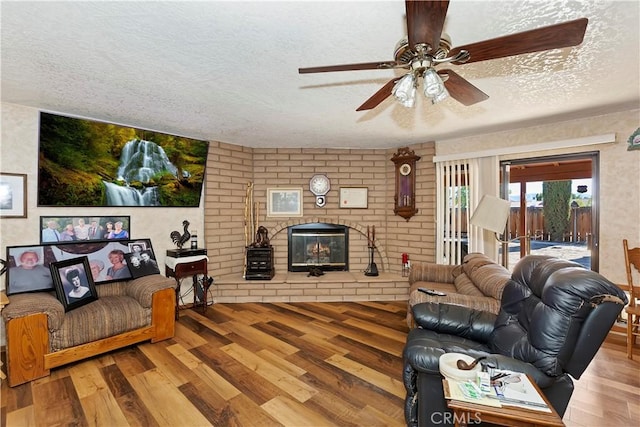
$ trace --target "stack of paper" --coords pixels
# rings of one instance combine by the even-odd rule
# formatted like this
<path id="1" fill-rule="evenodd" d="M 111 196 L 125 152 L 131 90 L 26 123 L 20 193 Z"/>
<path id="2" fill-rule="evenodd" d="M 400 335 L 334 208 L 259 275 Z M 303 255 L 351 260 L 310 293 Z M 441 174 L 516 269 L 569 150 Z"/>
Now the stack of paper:
<path id="1" fill-rule="evenodd" d="M 532 410 L 547 412 L 552 412 L 540 394 L 530 380 L 526 374 L 509 371 L 495 371 L 491 373 L 494 377 L 498 374 L 504 374 L 501 379 L 493 380 L 491 392 L 482 393 L 475 383 L 467 381 L 445 380 L 445 398 L 455 400 L 496 407 L 511 406 Z"/>

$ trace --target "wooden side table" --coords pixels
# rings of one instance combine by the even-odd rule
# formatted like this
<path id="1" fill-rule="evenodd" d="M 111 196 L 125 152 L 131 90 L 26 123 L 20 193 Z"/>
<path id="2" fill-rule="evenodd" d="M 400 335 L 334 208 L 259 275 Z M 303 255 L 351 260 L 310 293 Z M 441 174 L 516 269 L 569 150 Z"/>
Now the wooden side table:
<path id="1" fill-rule="evenodd" d="M 165 273 L 166 277 L 173 277 L 176 281 L 176 298 L 175 319 L 179 320 L 180 298 L 180 290 L 181 280 L 185 278 L 192 277 L 193 283 L 193 287 L 194 301 L 192 308 L 201 307 L 203 315 L 208 305 L 208 292 L 210 285 L 208 281 L 207 263 L 209 258 L 205 255 L 196 256 L 178 257 L 179 258 L 169 257 L 165 257 Z M 198 276 L 203 274 L 204 278 L 201 283 L 203 293 L 202 298 L 198 299 Z"/>

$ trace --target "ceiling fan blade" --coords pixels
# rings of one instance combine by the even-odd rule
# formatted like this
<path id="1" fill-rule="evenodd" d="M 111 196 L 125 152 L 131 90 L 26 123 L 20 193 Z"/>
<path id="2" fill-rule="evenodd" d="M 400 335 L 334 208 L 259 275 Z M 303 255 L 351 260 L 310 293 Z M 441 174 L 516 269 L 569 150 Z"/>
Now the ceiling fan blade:
<path id="1" fill-rule="evenodd" d="M 394 78 L 388 82 L 379 90 L 366 101 L 362 105 L 356 109 L 356 111 L 369 110 L 374 108 L 392 94 L 392 90 L 396 82 L 400 78 Z"/>
<path id="2" fill-rule="evenodd" d="M 439 47 L 441 35 L 449 3 L 449 0 L 441 1 L 427 1 L 405 0 L 407 22 L 408 40 L 409 48 L 413 50 L 416 44 L 424 43 L 429 45 L 434 51 Z"/>
<path id="3" fill-rule="evenodd" d="M 451 70 L 447 69 L 445 70 L 438 70 L 438 74 L 442 75 L 446 74 L 449 78 L 444 81 L 445 86 L 451 97 L 466 106 L 469 106 L 485 100 L 490 97 L 458 74 Z"/>
<path id="4" fill-rule="evenodd" d="M 470 58 L 465 63 L 469 63 L 529 53 L 578 45 L 582 42 L 588 21 L 587 17 L 566 22 L 483 41 L 453 48 L 448 55 L 455 56 L 460 50 L 467 50 L 470 54 Z"/>
<path id="5" fill-rule="evenodd" d="M 299 68 L 299 74 L 314 73 L 328 72 L 343 71 L 360 70 L 379 69 L 388 69 L 395 68 L 398 64 L 394 61 L 388 61 L 384 62 L 375 62 L 351 64 L 347 64 L 330 66 L 309 67 L 305 68 Z"/>

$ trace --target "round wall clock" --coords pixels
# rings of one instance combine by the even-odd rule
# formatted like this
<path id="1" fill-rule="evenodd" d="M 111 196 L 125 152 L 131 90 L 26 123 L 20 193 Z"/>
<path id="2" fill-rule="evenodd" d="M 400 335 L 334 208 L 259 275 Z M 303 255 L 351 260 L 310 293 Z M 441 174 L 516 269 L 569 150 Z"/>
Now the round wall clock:
<path id="1" fill-rule="evenodd" d="M 310 180 L 309 186 L 310 190 L 316 197 L 316 205 L 319 207 L 324 207 L 326 204 L 326 195 L 330 189 L 330 180 L 326 175 L 322 174 L 315 174 Z"/>

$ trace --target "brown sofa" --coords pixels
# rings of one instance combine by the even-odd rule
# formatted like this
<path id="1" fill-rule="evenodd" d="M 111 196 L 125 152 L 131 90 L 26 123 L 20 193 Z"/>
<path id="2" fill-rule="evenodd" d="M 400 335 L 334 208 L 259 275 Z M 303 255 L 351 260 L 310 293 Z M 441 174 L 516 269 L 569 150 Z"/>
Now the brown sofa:
<path id="1" fill-rule="evenodd" d="M 411 307 L 416 304 L 424 302 L 439 302 L 464 306 L 497 314 L 499 310 L 503 290 L 511 274 L 507 269 L 498 264 L 482 253 L 470 253 L 465 256 L 461 265 L 444 265 L 432 263 L 420 262 L 413 263 L 409 278 L 410 289 L 407 311 L 407 322 L 410 327 L 414 326 Z M 444 292 L 446 296 L 429 295 L 419 291 L 419 287 Z"/>
<path id="2" fill-rule="evenodd" d="M 5 306 L 2 312 L 6 328 L 6 360 L 9 386 L 15 386 L 50 374 L 50 369 L 133 344 L 148 340 L 155 342 L 173 337 L 175 328 L 175 281 L 158 274 L 128 280 L 115 282 L 96 286 L 99 299 L 65 313 L 63 305 L 56 297 L 54 292 L 39 292 L 11 295 L 9 304 Z"/>

